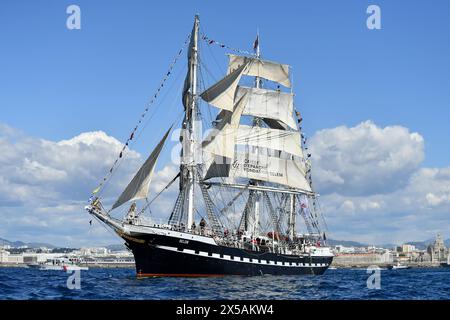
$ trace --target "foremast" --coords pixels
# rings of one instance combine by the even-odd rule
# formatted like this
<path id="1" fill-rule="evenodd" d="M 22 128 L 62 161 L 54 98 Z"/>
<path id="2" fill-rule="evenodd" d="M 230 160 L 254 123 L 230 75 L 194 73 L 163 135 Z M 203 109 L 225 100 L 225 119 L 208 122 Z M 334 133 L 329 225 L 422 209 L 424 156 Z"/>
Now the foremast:
<path id="1" fill-rule="evenodd" d="M 188 68 L 189 66 L 188 74 L 190 85 L 189 92 L 186 93 L 190 96 L 188 105 L 186 108 L 186 115 L 188 127 L 188 144 L 189 156 L 186 162 L 182 163 L 182 169 L 187 177 L 186 191 L 187 219 L 187 229 L 191 230 L 194 220 L 194 200 L 195 186 L 197 175 L 197 165 L 201 157 L 198 157 L 198 144 L 197 140 L 198 134 L 198 103 L 197 84 L 198 62 L 198 43 L 199 21 L 199 16 L 196 15 L 192 32 L 188 55 L 189 57 Z"/>

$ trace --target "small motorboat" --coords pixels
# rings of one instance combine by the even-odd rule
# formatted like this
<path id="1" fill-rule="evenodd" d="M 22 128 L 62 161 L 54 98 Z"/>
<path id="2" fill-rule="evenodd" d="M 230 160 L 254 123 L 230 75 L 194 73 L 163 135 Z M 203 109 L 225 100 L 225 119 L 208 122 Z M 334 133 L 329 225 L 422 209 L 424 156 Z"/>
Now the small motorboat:
<path id="1" fill-rule="evenodd" d="M 54 259 L 51 259 L 44 263 L 40 265 L 39 266 L 39 270 L 56 271 L 72 271 L 79 270 L 86 271 L 90 269 L 86 266 L 81 266 L 79 265 L 79 261 L 76 261 L 72 259 L 64 258 L 58 258 Z"/>
<path id="2" fill-rule="evenodd" d="M 396 270 L 407 269 L 411 269 L 411 266 L 402 265 L 399 263 L 396 264 L 398 265 L 389 266 L 388 269 L 391 270 Z"/>

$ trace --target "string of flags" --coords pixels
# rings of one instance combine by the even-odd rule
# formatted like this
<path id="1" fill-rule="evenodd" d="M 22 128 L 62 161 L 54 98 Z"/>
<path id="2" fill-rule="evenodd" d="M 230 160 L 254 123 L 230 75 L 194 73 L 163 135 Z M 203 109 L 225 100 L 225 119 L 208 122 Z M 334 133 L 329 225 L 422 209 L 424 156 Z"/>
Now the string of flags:
<path id="1" fill-rule="evenodd" d="M 312 201 L 312 205 L 314 214 L 314 216 L 312 216 L 313 220 L 311 222 L 314 228 L 319 231 L 320 235 L 321 234 L 319 226 L 318 221 L 319 219 L 318 212 L 321 214 L 319 210 L 315 195 Z M 300 131 L 300 133 L 303 145 L 305 150 L 310 150 L 307 146 L 307 138 L 301 130 L 302 130 L 301 124 L 303 120 L 303 119 L 299 111 L 295 110 L 296 118 L 297 116 L 297 121 Z M 311 188 L 313 188 L 313 185 L 311 171 L 311 166 L 309 166 L 306 171 L 306 176 L 310 184 Z M 323 234 L 322 238 L 325 242 L 327 240 L 326 235 L 324 231 Z M 312 155 L 311 153 L 307 153 L 307 158 L 310 159 Z M 302 203 L 302 208 L 307 208 L 303 206 L 303 204 Z M 311 211 L 309 215 L 312 215 Z"/>
<path id="2" fill-rule="evenodd" d="M 295 110 L 296 118 L 297 116 L 297 121 L 299 128 L 303 145 L 305 150 L 308 151 L 309 149 L 307 146 L 307 138 L 302 131 L 302 127 L 301 126 L 303 119 L 299 111 Z M 311 171 L 311 167 L 308 167 L 307 171 L 306 172 L 307 180 L 308 178 L 311 187 L 312 189 L 312 182 Z M 313 156 L 312 155 L 311 153 L 307 153 L 307 159 L 309 159 Z"/>
<path id="3" fill-rule="evenodd" d="M 201 39 L 205 41 L 208 45 L 216 45 L 222 48 L 232 51 L 236 53 L 253 56 L 256 54 L 243 50 L 234 48 L 224 44 L 218 41 L 211 39 L 207 36 L 205 34 L 201 34 Z"/>
<path id="4" fill-rule="evenodd" d="M 129 145 L 134 138 L 136 133 L 149 110 L 151 105 L 155 102 L 169 77 L 171 76 L 173 69 L 180 57 L 183 51 L 188 44 L 190 40 L 190 34 L 189 34 L 183 45 L 169 66 L 168 70 L 165 74 L 158 87 L 148 104 L 141 115 L 138 122 L 132 131 L 129 137 L 123 146 L 118 156 L 108 172 L 97 187 L 92 191 L 92 195 L 96 194 L 102 189 L 106 182 L 111 176 L 117 165 L 119 161 L 123 157 L 126 150 Z"/>

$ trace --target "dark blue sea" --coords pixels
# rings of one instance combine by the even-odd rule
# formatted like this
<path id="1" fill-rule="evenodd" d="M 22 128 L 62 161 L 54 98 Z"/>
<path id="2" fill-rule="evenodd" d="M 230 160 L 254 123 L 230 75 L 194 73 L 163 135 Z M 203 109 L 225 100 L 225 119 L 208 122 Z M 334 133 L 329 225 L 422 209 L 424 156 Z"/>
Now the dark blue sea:
<path id="1" fill-rule="evenodd" d="M 162 278 L 136 279 L 134 269 L 91 269 L 80 273 L 80 289 L 68 289 L 67 280 L 70 275 L 62 271 L 45 271 L 23 268 L 0 268 L 0 299 L 28 300 L 55 299 L 70 299 L 159 300 L 185 299 L 190 300 L 205 299 L 246 300 L 250 299 L 293 300 L 407 300 L 415 299 L 432 300 L 450 300 L 450 268 L 397 270 L 382 270 L 380 276 L 380 289 L 368 289 L 367 280 L 370 275 L 363 269 L 350 269 L 328 270 L 324 276 L 280 276 L 240 277 L 234 276 L 219 278 Z"/>

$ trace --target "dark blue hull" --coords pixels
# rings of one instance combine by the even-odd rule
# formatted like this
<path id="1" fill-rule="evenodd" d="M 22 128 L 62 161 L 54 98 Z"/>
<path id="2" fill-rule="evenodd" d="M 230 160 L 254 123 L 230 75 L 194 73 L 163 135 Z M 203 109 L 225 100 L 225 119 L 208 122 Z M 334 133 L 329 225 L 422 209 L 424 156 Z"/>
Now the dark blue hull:
<path id="1" fill-rule="evenodd" d="M 323 257 L 305 255 L 299 256 L 278 254 L 267 251 L 255 251 L 195 241 L 181 241 L 175 237 L 156 235 L 147 235 L 136 238 L 124 237 L 135 258 L 137 277 L 169 276 L 189 276 L 194 277 L 236 275 L 248 276 L 269 275 L 321 275 L 327 270 L 334 258 L 329 256 Z"/>

